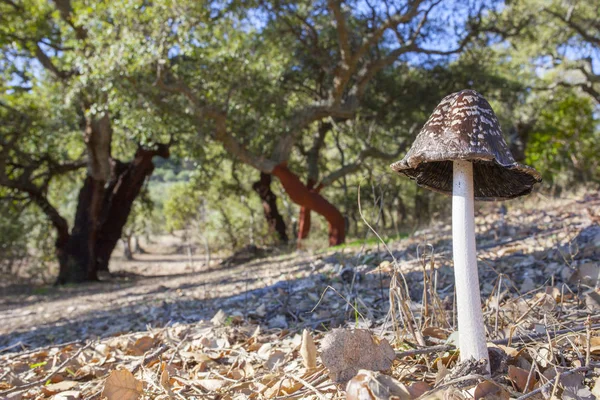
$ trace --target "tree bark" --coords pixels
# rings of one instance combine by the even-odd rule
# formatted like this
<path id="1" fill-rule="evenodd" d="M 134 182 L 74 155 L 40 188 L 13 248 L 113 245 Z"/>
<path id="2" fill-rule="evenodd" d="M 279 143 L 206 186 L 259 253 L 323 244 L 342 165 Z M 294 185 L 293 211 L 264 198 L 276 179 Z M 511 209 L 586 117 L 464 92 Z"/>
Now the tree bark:
<path id="1" fill-rule="evenodd" d="M 271 175 L 261 172 L 260 175 L 260 179 L 253 184 L 253 190 L 258 194 L 261 199 L 266 220 L 271 232 L 276 232 L 281 244 L 287 244 L 289 240 L 286 230 L 285 222 L 278 210 L 277 205 L 277 198 L 271 189 Z"/>
<path id="2" fill-rule="evenodd" d="M 311 209 L 305 206 L 301 206 L 299 216 L 298 241 L 308 238 L 311 226 Z M 310 191 L 313 191 L 314 187 L 316 183 L 315 181 L 309 178 L 307 182 L 306 188 Z"/>
<path id="3" fill-rule="evenodd" d="M 333 126 L 330 122 L 320 122 L 318 129 L 313 138 L 313 144 L 306 154 L 308 172 L 307 183 L 306 187 L 311 191 L 319 192 L 321 187 L 315 189 L 315 186 L 319 178 L 319 159 L 320 151 L 324 144 L 326 136 Z M 302 206 L 300 210 L 299 219 L 299 226 L 297 240 L 298 238 L 298 246 L 302 240 L 308 238 L 311 226 L 311 211 L 309 207 Z"/>
<path id="4" fill-rule="evenodd" d="M 324 217 L 329 222 L 329 242 L 330 246 L 338 245 L 343 243 L 345 239 L 345 221 L 340 211 L 317 192 L 309 190 L 306 185 L 303 184 L 298 177 L 289 170 L 285 162 L 276 166 L 273 171 L 273 175 L 277 177 L 281 182 L 286 192 L 294 203 L 316 212 Z"/>
<path id="5" fill-rule="evenodd" d="M 55 284 L 63 284 L 71 282 L 82 282 L 90 279 L 90 274 L 88 274 L 88 269 L 90 265 L 90 259 L 88 238 L 90 237 L 90 209 L 93 193 L 93 177 L 87 176 L 82 187 L 79 192 L 74 224 L 67 241 L 63 244 L 62 248 L 56 248 L 59 255 L 59 275 Z"/>
<path id="6" fill-rule="evenodd" d="M 152 173 L 155 168 L 151 158 L 158 156 L 165 158 L 170 157 L 168 145 L 160 144 L 154 149 L 139 148 L 136 153 L 132 162 L 125 164 L 116 161 L 118 173 L 108 186 L 107 193 L 105 197 L 100 229 L 97 244 L 98 255 L 97 260 L 99 270 L 108 270 L 108 264 L 110 257 L 122 234 L 122 230 L 126 223 L 134 201 L 141 191 L 146 180 Z"/>
<path id="7" fill-rule="evenodd" d="M 170 157 L 167 145 L 158 145 L 156 149 L 138 149 L 131 163 L 123 163 L 113 159 L 112 177 L 108 184 L 102 188 L 103 198 L 99 205 L 96 205 L 94 198 L 98 195 L 97 190 L 98 181 L 88 175 L 79 194 L 74 226 L 68 239 L 59 247 L 57 241 L 57 254 L 59 254 L 59 274 L 56 283 L 61 284 L 69 282 L 80 282 L 88 280 L 97 280 L 97 271 L 108 271 L 108 264 L 112 253 L 122 235 L 122 231 L 129 215 L 134 201 L 139 194 L 147 177 L 153 172 L 154 166 L 151 159 L 156 155 L 166 158 Z M 97 224 L 93 230 L 92 218 L 97 218 Z M 100 208 L 97 212 L 92 209 L 97 206 Z"/>

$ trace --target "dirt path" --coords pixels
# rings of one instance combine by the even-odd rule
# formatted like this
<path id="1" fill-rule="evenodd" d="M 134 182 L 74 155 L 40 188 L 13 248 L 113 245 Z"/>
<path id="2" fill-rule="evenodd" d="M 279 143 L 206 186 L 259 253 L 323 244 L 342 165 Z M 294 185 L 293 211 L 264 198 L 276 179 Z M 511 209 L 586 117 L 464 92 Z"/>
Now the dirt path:
<path id="1" fill-rule="evenodd" d="M 124 276 L 101 282 L 61 288 L 50 287 L 34 290 L 34 293 L 0 297 L 0 348 L 20 342 L 32 347 L 45 342 L 67 341 L 96 336 L 105 336 L 126 331 L 143 330 L 150 326 L 162 326 L 170 321 L 195 321 L 212 316 L 216 311 L 213 306 L 216 301 L 227 299 L 233 295 L 272 285 L 278 281 L 310 272 L 310 263 L 296 255 L 279 255 L 228 268 L 193 271 L 188 266 L 187 256 L 167 254 L 141 254 L 132 261 L 116 258 L 111 269 L 117 274 L 125 272 Z"/>

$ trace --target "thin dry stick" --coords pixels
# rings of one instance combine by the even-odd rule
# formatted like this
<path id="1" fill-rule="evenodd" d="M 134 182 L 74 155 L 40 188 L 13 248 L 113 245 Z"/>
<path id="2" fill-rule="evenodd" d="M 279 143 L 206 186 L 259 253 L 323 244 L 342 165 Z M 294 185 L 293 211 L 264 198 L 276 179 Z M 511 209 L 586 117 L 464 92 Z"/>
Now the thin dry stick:
<path id="1" fill-rule="evenodd" d="M 328 285 L 322 293 L 317 303 L 310 312 L 314 312 L 318 307 L 322 301 L 328 289 L 330 289 L 334 292 L 343 300 L 361 317 L 366 324 L 367 320 L 354 305 L 353 305 L 341 294 L 333 287 L 329 285 Z"/>
<path id="2" fill-rule="evenodd" d="M 498 287 L 496 301 L 497 301 L 495 313 L 495 337 L 498 337 L 498 330 L 500 305 L 501 297 L 502 280 L 503 274 L 500 274 L 498 280 Z"/>
<path id="3" fill-rule="evenodd" d="M 531 367 L 528 374 L 527 380 L 525 386 L 525 391 L 524 393 L 529 390 L 530 382 L 531 384 L 531 379 L 533 378 L 533 374 L 536 364 L 535 360 L 532 360 Z"/>
<path id="4" fill-rule="evenodd" d="M 592 339 L 591 321 L 589 315 L 584 324 L 586 328 L 586 359 L 585 364 L 586 366 L 590 364 L 591 356 L 591 337 Z"/>
<path id="5" fill-rule="evenodd" d="M 399 303 L 400 307 L 399 308 L 401 312 L 406 313 L 405 324 L 419 345 L 425 345 L 424 339 L 420 331 L 414 329 L 408 317 L 409 313 L 412 318 L 411 319 L 416 325 L 415 317 L 410 308 L 406 306 L 406 299 L 405 294 L 409 293 L 407 281 L 403 273 L 399 270 L 397 261 L 393 254 L 385 242 L 373 227 L 369 223 L 364 216 L 361 205 L 360 196 L 360 184 L 358 190 L 358 202 L 359 214 L 366 225 L 376 236 L 393 259 L 394 265 L 394 273 L 392 281 L 392 285 L 397 275 L 400 275 L 404 284 L 405 293 L 401 289 L 393 291 L 391 285 L 390 290 L 390 298 L 392 298 L 392 292 L 395 292 L 399 296 L 401 300 Z M 393 308 L 393 302 L 390 302 L 390 308 Z M 396 286 L 400 289 L 400 284 Z"/>
<path id="6" fill-rule="evenodd" d="M 305 380 L 299 377 L 294 376 L 290 374 L 285 374 L 285 376 L 298 382 L 302 384 L 311 390 L 322 400 L 327 400 L 327 396 L 326 398 L 316 387 L 309 383 Z"/>
<path id="7" fill-rule="evenodd" d="M 312 382 L 310 382 L 317 390 L 319 387 L 325 385 L 324 388 L 332 387 L 333 383 L 331 382 L 325 382 L 324 384 L 322 383 L 330 378 L 325 374 L 323 372 L 323 368 L 316 372 L 323 374 L 322 375 L 318 377 Z M 305 389 L 301 389 L 296 392 L 282 397 L 277 397 L 282 400 L 284 399 L 295 398 L 293 399 L 303 398 L 304 394 L 308 393 L 311 389 L 307 388 Z M 310 375 L 313 376 L 315 375 Z"/>
<path id="8" fill-rule="evenodd" d="M 19 341 L 19 342 L 13 344 L 0 349 L 0 353 L 2 353 L 9 350 L 20 346 L 22 347 L 24 346 L 23 342 Z"/>
<path id="9" fill-rule="evenodd" d="M 513 325 L 516 326 L 526 318 L 533 309 L 546 300 L 544 296 L 541 296 L 534 304 L 530 305 L 528 309 L 515 321 Z"/>
<path id="10" fill-rule="evenodd" d="M 161 345 L 158 349 L 153 352 L 149 354 L 146 353 L 141 361 L 132 369 L 131 373 L 134 374 L 147 362 L 151 361 L 157 358 L 169 348 L 165 345 Z"/>
<path id="11" fill-rule="evenodd" d="M 43 385 L 50 379 L 66 366 L 73 360 L 79 356 L 83 351 L 91 346 L 93 342 L 89 342 L 89 343 L 82 347 L 73 355 L 66 360 L 57 367 L 49 374 L 47 376 L 40 380 L 23 385 L 14 387 L 14 388 L 1 392 L 0 391 L 0 396 L 4 396 L 14 392 L 22 391 L 39 385 Z"/>
<path id="12" fill-rule="evenodd" d="M 435 388 L 430 391 L 423 394 L 420 398 L 429 398 L 435 393 L 439 391 L 453 386 L 457 384 L 472 381 L 487 381 L 491 382 L 495 384 L 495 382 L 488 377 L 478 374 L 472 374 L 454 379 Z"/>
<path id="13" fill-rule="evenodd" d="M 416 355 L 425 354 L 441 351 L 446 351 L 455 349 L 455 346 L 451 345 L 437 345 L 419 349 L 410 350 L 402 352 L 396 352 L 396 358 L 401 358 L 408 357 Z"/>
<path id="14" fill-rule="evenodd" d="M 85 342 L 85 340 L 78 339 L 80 340 L 76 340 L 64 343 L 58 344 L 53 344 L 41 347 L 35 348 L 17 353 L 7 353 L 0 358 L 4 359 L 8 359 L 15 358 L 31 354 L 37 352 L 39 352 L 53 348 L 60 348 L 68 346 L 74 344 L 81 344 Z M 1 353 L 15 347 L 25 345 L 21 342 L 16 343 L 16 344 L 0 349 L 0 353 Z"/>
<path id="15" fill-rule="evenodd" d="M 179 355 L 179 350 L 183 344 L 184 344 L 187 339 L 189 334 L 187 332 L 181 341 L 176 345 L 176 346 L 172 355 L 169 360 L 168 364 L 171 364 L 176 356 Z"/>
<path id="16" fill-rule="evenodd" d="M 519 336 L 498 340 L 492 341 L 492 343 L 499 345 L 506 345 L 510 342 L 515 342 L 519 341 L 523 343 L 531 342 L 544 337 L 548 334 L 546 333 L 537 333 L 539 334 L 525 335 Z M 551 336 L 554 337 L 565 334 L 578 332 L 588 329 L 585 325 L 559 330 L 552 333 Z M 595 324 L 590 327 L 590 329 L 595 330 L 600 329 L 600 324 Z"/>
<path id="17" fill-rule="evenodd" d="M 596 368 L 600 367 L 600 363 L 592 363 L 589 365 L 580 367 L 564 372 L 552 379 L 548 382 L 537 389 L 517 398 L 517 400 L 524 400 L 532 397 L 548 390 L 550 386 L 554 384 L 554 381 L 559 380 L 563 377 L 571 375 L 576 373 L 583 372 Z"/>
<path id="18" fill-rule="evenodd" d="M 547 336 L 554 338 L 561 335 L 579 332 L 588 329 L 585 325 L 561 330 L 550 332 L 528 335 L 524 335 L 505 339 L 495 340 L 490 343 L 498 345 L 507 345 L 510 341 L 515 342 L 528 343 Z M 455 345 L 436 345 L 438 346 L 433 346 L 401 352 L 396 352 L 396 357 L 399 358 L 407 357 L 415 355 L 432 353 L 440 351 L 447 351 L 455 349 Z M 600 324 L 594 324 L 589 328 L 592 330 L 600 329 Z"/>
<path id="19" fill-rule="evenodd" d="M 552 355 L 552 364 L 556 366 L 556 362 L 554 354 L 554 346 L 549 333 L 549 329 L 547 319 L 547 314 L 544 314 L 544 329 L 546 333 L 546 338 L 548 341 L 549 350 L 549 354 Z"/>

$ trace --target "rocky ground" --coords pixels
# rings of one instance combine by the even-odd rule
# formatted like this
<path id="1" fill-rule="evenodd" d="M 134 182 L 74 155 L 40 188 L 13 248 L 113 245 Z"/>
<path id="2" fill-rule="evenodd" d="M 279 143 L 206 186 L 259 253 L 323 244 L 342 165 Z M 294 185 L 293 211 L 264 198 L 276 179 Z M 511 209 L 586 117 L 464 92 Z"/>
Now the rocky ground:
<path id="1" fill-rule="evenodd" d="M 444 220 L 401 241 L 379 246 L 349 247 L 317 254 L 272 252 L 243 264 L 191 268 L 185 256 L 174 254 L 139 254 L 134 262 L 115 262 L 116 277 L 100 283 L 60 288 L 40 288 L 24 293 L 8 287 L 0 302 L 0 396 L 20 396 L 24 398 L 97 398 L 103 393 L 110 399 L 126 398 L 332 398 L 344 396 L 344 385 L 333 383 L 319 357 L 310 368 L 309 342 L 320 344 L 325 333 L 333 327 L 362 328 L 390 341 L 396 352 L 425 350 L 424 354 L 397 358 L 385 373 L 407 389 L 409 398 L 444 393 L 467 390 L 440 378 L 440 360 L 449 367 L 457 359 L 452 349 L 454 295 L 450 228 Z M 531 354 L 539 351 L 539 340 L 501 350 L 508 358 L 493 384 L 513 397 L 542 387 L 557 374 L 581 367 L 579 389 L 594 390 L 594 367 L 600 348 L 598 279 L 600 272 L 600 196 L 596 193 L 583 193 L 568 199 L 550 200 L 539 195 L 525 202 L 511 202 L 505 213 L 496 203 L 480 208 L 477 220 L 479 269 L 489 340 L 507 345 L 506 338 L 572 328 L 576 333 L 543 339 L 554 346 L 541 361 Z M 411 299 L 404 301 L 414 320 L 403 324 L 390 312 L 390 299 L 396 303 L 406 290 Z M 417 343 L 408 326 L 426 336 L 427 345 Z M 555 394 L 570 390 L 557 384 Z M 523 384 L 520 371 L 528 372 Z M 485 380 L 469 385 L 479 388 Z M 424 308 L 424 287 L 428 296 Z"/>

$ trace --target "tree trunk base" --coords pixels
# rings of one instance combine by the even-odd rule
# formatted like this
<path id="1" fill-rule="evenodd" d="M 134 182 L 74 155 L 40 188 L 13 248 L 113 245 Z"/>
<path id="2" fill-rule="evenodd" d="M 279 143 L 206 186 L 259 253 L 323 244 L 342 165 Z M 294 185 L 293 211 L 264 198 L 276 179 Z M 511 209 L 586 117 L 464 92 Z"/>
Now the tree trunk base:
<path id="1" fill-rule="evenodd" d="M 56 284 L 74 283 L 98 280 L 97 271 L 108 271 L 110 257 L 122 235 L 123 228 L 130 213 L 134 201 L 141 191 L 146 178 L 152 174 L 154 167 L 152 160 L 153 156 L 169 157 L 168 145 L 157 145 L 156 149 L 147 149 L 139 148 L 130 164 L 113 160 L 111 181 L 101 191 L 97 189 L 101 181 L 95 181 L 91 176 L 87 177 L 80 191 L 74 226 L 67 241 L 59 246 L 57 241 L 57 253 L 59 261 L 59 274 Z M 101 192 L 103 197 L 98 204 L 98 199 L 93 195 Z"/>

